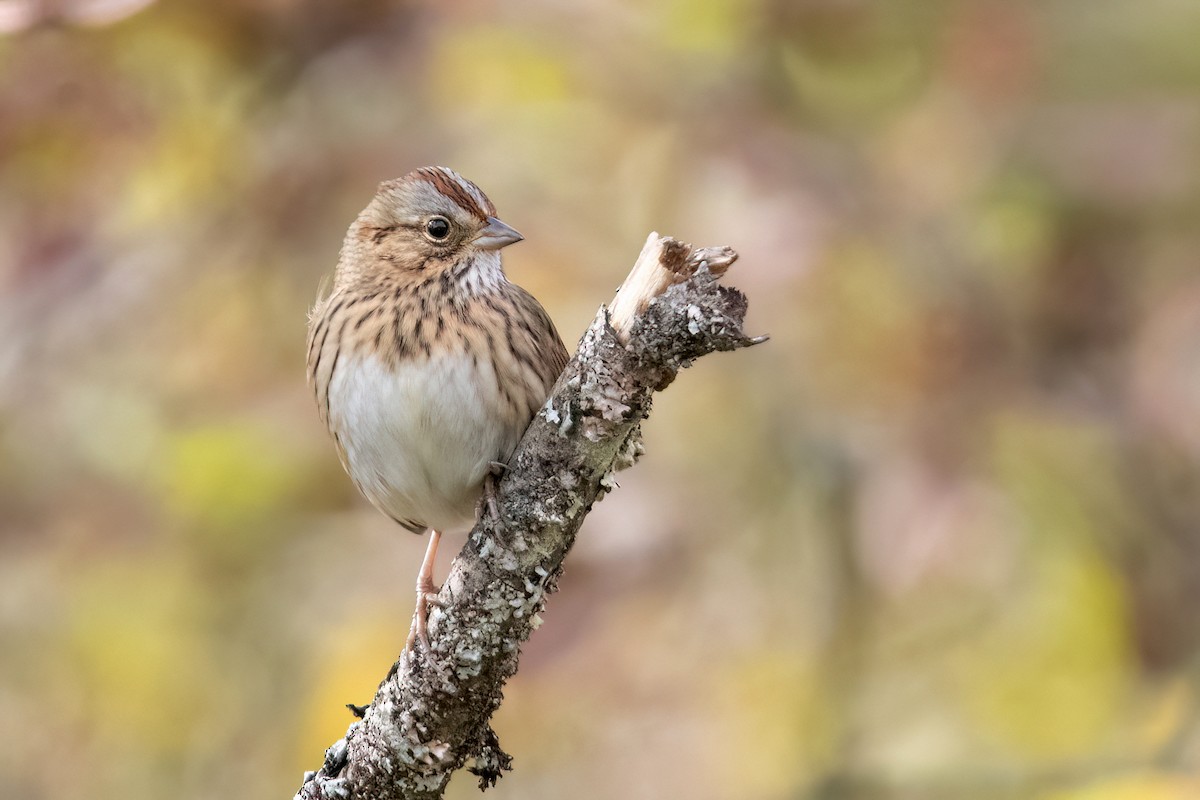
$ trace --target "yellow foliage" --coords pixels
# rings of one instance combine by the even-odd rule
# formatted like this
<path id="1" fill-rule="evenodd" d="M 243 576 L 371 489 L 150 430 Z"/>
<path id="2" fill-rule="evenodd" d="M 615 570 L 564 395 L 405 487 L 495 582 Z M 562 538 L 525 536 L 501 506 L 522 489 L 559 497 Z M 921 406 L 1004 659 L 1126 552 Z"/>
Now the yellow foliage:
<path id="1" fill-rule="evenodd" d="M 362 705 L 370 703 L 382 678 L 386 675 L 404 643 L 405 628 L 398 615 L 382 612 L 355 614 L 327 632 L 328 638 L 314 653 L 315 659 L 309 683 L 312 689 L 304 701 L 295 740 L 295 767 L 298 772 L 311 768 L 325 748 L 344 735 L 354 718 L 346 707 L 347 702 Z"/>
<path id="2" fill-rule="evenodd" d="M 722 755 L 722 763 L 729 767 L 725 777 L 733 794 L 746 797 L 781 796 L 832 762 L 841 730 L 837 711 L 815 664 L 798 653 L 769 649 L 747 655 L 724 671 L 713 691 L 721 717 L 722 743 L 733 747 Z"/>
<path id="3" fill-rule="evenodd" d="M 1039 796 L 1037 800 L 1193 800 L 1200 796 L 1200 779 L 1187 775 L 1143 773 L 1096 781 L 1082 788 L 1051 792 Z"/>
<path id="4" fill-rule="evenodd" d="M 1035 763 L 1082 756 L 1105 742 L 1125 698 L 1130 656 L 1126 630 L 1126 612 L 1120 585 L 1107 563 L 1086 552 L 1061 549 L 1047 553 L 1030 568 L 1029 582 L 1013 600 L 1003 621 L 982 634 L 975 649 L 961 660 L 958 686 L 963 707 L 976 719 L 982 734 Z"/>
<path id="5" fill-rule="evenodd" d="M 508 109 L 516 105 L 560 102 L 569 99 L 574 91 L 565 55 L 545 40 L 511 29 L 478 26 L 455 32 L 440 41 L 431 67 L 432 99 L 458 111 L 467 110 L 492 111 Z"/>
<path id="6" fill-rule="evenodd" d="M 206 202 L 241 174 L 239 156 L 246 148 L 238 139 L 243 134 L 251 83 L 230 68 L 221 51 L 221 42 L 207 35 L 200 20 L 190 19 L 184 24 L 171 24 L 148 29 L 133 27 L 114 49 L 114 58 L 140 85 L 144 101 L 158 113 L 157 123 L 149 142 L 138 142 L 139 153 L 120 195 L 114 198 L 119 227 L 135 231 L 148 229 L 184 214 L 197 202 Z"/>
<path id="7" fill-rule="evenodd" d="M 662 38 L 668 45 L 677 50 L 703 55 L 706 60 L 731 55 L 743 41 L 750 21 L 755 19 L 758 3 L 754 0 L 672 0 L 666 3 L 655 5 L 659 12 Z"/>
<path id="8" fill-rule="evenodd" d="M 152 557 L 99 563 L 88 569 L 71 590 L 69 639 L 66 650 L 85 694 L 86 715 L 101 737 L 128 747 L 131 740 L 141 748 L 163 753 L 177 753 L 186 750 L 214 691 L 221 691 L 204 629 L 197 623 L 206 597 L 182 563 Z"/>
<path id="9" fill-rule="evenodd" d="M 176 435 L 168 444 L 163 463 L 163 501 L 168 511 L 198 537 L 209 550 L 232 556 L 251 552 L 277 532 L 279 526 L 270 524 L 287 505 L 286 500 L 298 494 L 298 469 L 285 438 L 252 424 L 232 421 L 193 429 Z"/>

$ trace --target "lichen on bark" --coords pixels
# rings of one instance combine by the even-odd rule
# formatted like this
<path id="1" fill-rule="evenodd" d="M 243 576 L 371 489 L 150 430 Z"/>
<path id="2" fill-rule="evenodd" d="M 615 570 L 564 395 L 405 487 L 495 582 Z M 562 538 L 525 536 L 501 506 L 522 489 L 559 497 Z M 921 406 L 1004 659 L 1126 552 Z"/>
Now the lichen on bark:
<path id="1" fill-rule="evenodd" d="M 422 800 L 441 797 L 452 774 L 468 764 L 484 789 L 512 767 L 488 721 L 501 701 L 503 684 L 517 671 L 520 647 L 537 625 L 548 595 L 555 591 L 565 557 L 591 505 L 613 487 L 612 473 L 632 464 L 641 453 L 640 424 L 650 412 L 652 395 L 672 382 L 679 371 L 706 353 L 738 349 L 764 340 L 748 338 L 741 329 L 747 305 L 744 294 L 717 281 L 737 256 L 730 248 L 697 248 L 653 233 L 610 309 L 602 306 L 543 407 L 533 419 L 499 484 L 496 515 L 484 512 L 455 560 L 429 619 L 429 648 L 402 653 L 382 683 L 362 719 L 350 725 L 346 736 L 328 749 L 321 769 L 307 774 L 296 798 L 352 800 Z"/>

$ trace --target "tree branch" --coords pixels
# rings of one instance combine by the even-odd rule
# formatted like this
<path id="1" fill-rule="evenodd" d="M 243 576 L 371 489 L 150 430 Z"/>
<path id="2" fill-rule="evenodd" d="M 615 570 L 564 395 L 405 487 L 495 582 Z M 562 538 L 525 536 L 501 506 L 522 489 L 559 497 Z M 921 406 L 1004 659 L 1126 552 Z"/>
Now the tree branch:
<path id="1" fill-rule="evenodd" d="M 652 394 L 668 386 L 679 370 L 707 352 L 738 349 L 765 340 L 747 338 L 741 328 L 747 304 L 743 294 L 716 281 L 737 257 L 730 248 L 698 248 L 652 233 L 610 311 L 602 307 L 548 399 L 526 432 L 498 489 L 498 519 L 484 511 L 453 565 L 439 596 L 445 605 L 432 611 L 429 620 L 430 649 L 403 653 L 381 684 L 363 719 L 350 725 L 347 735 L 329 748 L 321 770 L 308 774 L 296 797 L 305 800 L 422 800 L 441 797 L 452 774 L 470 760 L 483 788 L 492 785 L 512 760 L 501 749 L 488 721 L 500 702 L 505 681 L 517 671 L 520 645 L 537 625 L 547 595 L 553 592 L 565 558 L 591 505 L 612 487 L 611 474 L 632 464 L 642 452 L 639 424 L 649 414 Z"/>

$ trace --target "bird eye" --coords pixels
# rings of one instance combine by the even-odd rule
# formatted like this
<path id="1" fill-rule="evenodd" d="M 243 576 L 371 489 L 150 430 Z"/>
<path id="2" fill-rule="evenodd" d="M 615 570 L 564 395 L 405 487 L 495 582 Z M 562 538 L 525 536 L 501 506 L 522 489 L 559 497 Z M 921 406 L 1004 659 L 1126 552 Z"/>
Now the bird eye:
<path id="1" fill-rule="evenodd" d="M 425 227 L 428 234 L 431 238 L 438 240 L 443 240 L 449 235 L 450 229 L 450 223 L 445 217 L 435 216 L 428 220 Z"/>

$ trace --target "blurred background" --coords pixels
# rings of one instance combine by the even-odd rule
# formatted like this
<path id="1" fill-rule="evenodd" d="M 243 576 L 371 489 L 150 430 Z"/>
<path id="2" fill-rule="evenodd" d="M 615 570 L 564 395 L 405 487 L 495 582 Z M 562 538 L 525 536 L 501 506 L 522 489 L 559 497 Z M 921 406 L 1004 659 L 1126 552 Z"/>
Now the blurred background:
<path id="1" fill-rule="evenodd" d="M 750 295 L 749 332 L 773 335 L 760 349 L 706 358 L 662 394 L 646 427 L 647 457 L 591 515 L 494 724 L 517 766 L 489 797 L 1146 800 L 1200 797 L 1200 10 L 1191 0 L 942 0 L 882 3 L 851 0 L 320 3 L 302 0 L 3 0 L 0 4 L 0 747 L 3 793 L 16 798 L 288 798 L 351 721 L 345 702 L 367 703 L 405 639 L 423 540 L 402 532 L 355 495 L 318 420 L 304 377 L 305 314 L 349 224 L 380 182 L 425 164 L 448 164 L 479 183 L 527 241 L 506 252 L 508 273 L 542 300 L 571 344 L 615 291 L 650 230 L 741 251 L 728 280 Z M 459 775 L 448 796 L 476 797 L 473 776 Z"/>

